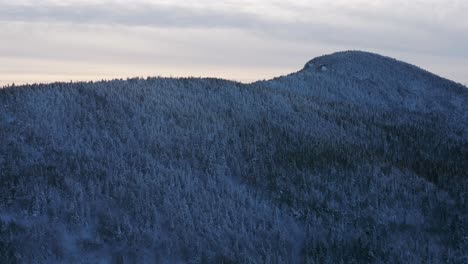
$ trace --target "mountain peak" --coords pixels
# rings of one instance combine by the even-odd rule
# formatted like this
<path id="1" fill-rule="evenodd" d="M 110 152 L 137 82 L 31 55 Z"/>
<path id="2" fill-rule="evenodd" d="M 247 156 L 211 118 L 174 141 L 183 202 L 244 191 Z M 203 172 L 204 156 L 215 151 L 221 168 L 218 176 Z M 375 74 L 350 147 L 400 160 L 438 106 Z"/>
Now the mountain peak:
<path id="1" fill-rule="evenodd" d="M 299 73 L 316 73 L 325 72 L 332 73 L 331 78 L 348 78 L 360 81 L 371 81 L 379 83 L 394 84 L 391 86 L 408 86 L 409 83 L 424 82 L 426 87 L 435 86 L 439 88 L 449 86 L 458 90 L 465 87 L 462 85 L 441 77 L 414 65 L 389 57 L 370 52 L 350 50 L 352 51 L 343 51 L 317 57 L 307 62 Z"/>
<path id="2" fill-rule="evenodd" d="M 348 69 L 352 68 L 356 68 L 358 66 L 372 69 L 377 64 L 381 65 L 398 64 L 406 64 L 398 61 L 392 58 L 369 52 L 361 51 L 352 51 L 343 51 L 317 57 L 307 62 L 302 70 L 308 70 L 312 69 L 320 71 L 327 71 L 333 69 L 339 69 L 345 67 Z"/>

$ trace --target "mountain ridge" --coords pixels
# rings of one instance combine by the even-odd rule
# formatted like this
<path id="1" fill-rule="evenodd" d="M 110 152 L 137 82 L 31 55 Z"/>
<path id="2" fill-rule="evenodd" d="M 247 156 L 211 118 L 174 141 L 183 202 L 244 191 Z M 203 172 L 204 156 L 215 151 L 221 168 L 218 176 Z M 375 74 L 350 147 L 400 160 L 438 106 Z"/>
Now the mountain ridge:
<path id="1" fill-rule="evenodd" d="M 237 83 L 248 84 L 269 81 L 288 76 L 297 74 L 307 70 L 312 64 L 318 64 L 315 66 L 326 65 L 330 60 L 336 62 L 338 58 L 347 59 L 342 57 L 357 57 L 364 56 L 378 58 L 404 66 L 410 69 L 412 68 L 421 71 L 421 73 L 432 75 L 432 77 L 439 78 L 445 81 L 449 81 L 455 85 L 463 88 L 467 88 L 466 85 L 438 75 L 420 67 L 410 63 L 408 63 L 392 57 L 381 55 L 377 53 L 358 50 L 347 50 L 319 56 L 309 60 L 300 70 L 281 76 L 273 77 L 270 79 L 253 81 L 246 83 L 234 80 L 212 77 L 200 77 L 190 76 L 172 77 L 158 76 L 136 77 L 132 77 L 86 81 L 76 81 L 66 82 L 62 81 L 58 82 L 25 84 L 18 85 L 14 84 L 4 85 L 2 88 L 37 86 L 56 84 L 79 83 L 83 84 L 88 83 L 106 82 L 115 81 L 129 80 L 158 78 L 169 79 L 175 78 L 190 79 L 212 79 L 223 80 Z M 315 71 L 319 71 L 316 67 Z"/>
<path id="2" fill-rule="evenodd" d="M 96 262 L 165 263 L 341 263 L 407 263 L 436 262 L 464 263 L 468 246 L 464 231 L 468 226 L 467 200 L 468 176 L 468 90 L 451 82 L 390 59 L 368 53 L 344 52 L 311 60 L 304 69 L 289 75 L 248 84 L 213 78 L 154 78 L 19 86 L 0 89 L 0 254 L 0 258 L 10 263 L 92 263 Z"/>

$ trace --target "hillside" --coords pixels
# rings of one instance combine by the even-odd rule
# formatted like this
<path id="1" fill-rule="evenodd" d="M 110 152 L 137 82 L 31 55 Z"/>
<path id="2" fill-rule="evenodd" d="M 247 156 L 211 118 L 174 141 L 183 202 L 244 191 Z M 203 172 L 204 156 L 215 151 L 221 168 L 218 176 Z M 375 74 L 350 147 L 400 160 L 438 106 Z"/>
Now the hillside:
<path id="1" fill-rule="evenodd" d="M 246 84 L 210 78 L 150 78 L 81 83 L 60 83 L 0 88 L 0 258 L 6 263 L 364 263 L 466 263 L 468 248 L 468 88 L 408 64 L 372 53 L 352 51 L 337 53 L 313 59 L 300 71 L 270 80 Z"/>

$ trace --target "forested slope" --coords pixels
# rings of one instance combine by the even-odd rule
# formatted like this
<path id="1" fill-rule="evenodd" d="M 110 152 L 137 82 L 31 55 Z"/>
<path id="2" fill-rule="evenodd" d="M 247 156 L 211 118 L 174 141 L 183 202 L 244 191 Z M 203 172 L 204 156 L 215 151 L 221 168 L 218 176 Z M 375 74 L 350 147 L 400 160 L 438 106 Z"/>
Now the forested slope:
<path id="1" fill-rule="evenodd" d="M 298 72 L 271 80 L 245 84 L 210 78 L 155 78 L 23 86 L 0 88 L 0 259 L 8 263 L 338 263 L 466 263 L 468 248 L 468 89 L 411 65 L 374 54 L 354 51 L 333 54 L 314 59 Z"/>

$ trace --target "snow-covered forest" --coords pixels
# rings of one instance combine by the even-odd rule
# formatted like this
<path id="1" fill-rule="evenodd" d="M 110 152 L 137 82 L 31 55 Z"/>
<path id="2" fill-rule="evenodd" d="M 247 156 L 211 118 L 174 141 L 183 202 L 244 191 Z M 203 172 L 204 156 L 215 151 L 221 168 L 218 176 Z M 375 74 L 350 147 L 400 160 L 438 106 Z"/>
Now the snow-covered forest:
<path id="1" fill-rule="evenodd" d="M 468 88 L 408 64 L 375 54 L 354 51 L 333 54 L 314 59 L 298 72 L 270 80 L 246 84 L 210 78 L 142 78 L 84 83 L 59 83 L 0 88 L 0 258 L 4 263 L 467 263 L 468 246 Z"/>

